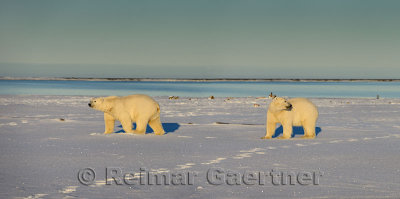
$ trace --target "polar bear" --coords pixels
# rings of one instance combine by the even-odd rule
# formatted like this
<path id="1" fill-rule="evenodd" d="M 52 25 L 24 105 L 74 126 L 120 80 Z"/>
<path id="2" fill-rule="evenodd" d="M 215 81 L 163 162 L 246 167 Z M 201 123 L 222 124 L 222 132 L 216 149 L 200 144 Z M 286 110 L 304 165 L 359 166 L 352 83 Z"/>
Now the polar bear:
<path id="1" fill-rule="evenodd" d="M 162 135 L 165 133 L 160 120 L 160 109 L 159 105 L 155 100 L 150 97 L 146 95 L 136 94 L 138 95 L 132 95 L 121 97 L 113 96 L 97 98 L 93 98 L 88 105 L 92 108 L 104 112 L 105 130 L 104 134 L 109 134 L 113 132 L 115 120 L 119 120 L 120 121 L 125 132 L 128 133 L 145 134 L 147 123 L 153 129 L 156 135 Z M 137 125 L 136 130 L 132 130 L 132 122 L 136 122 Z"/>
<path id="2" fill-rule="evenodd" d="M 316 106 L 306 98 L 294 98 L 287 100 L 283 98 L 279 97 L 274 97 L 271 102 L 268 109 L 267 113 L 266 130 L 266 136 L 262 137 L 262 139 L 271 139 L 275 132 L 276 124 L 279 123 L 283 126 L 283 135 L 277 139 L 287 139 L 291 138 L 292 134 L 293 126 L 303 126 L 304 132 L 305 132 L 303 138 L 315 138 L 315 131 L 316 123 L 318 116 L 318 111 Z"/>

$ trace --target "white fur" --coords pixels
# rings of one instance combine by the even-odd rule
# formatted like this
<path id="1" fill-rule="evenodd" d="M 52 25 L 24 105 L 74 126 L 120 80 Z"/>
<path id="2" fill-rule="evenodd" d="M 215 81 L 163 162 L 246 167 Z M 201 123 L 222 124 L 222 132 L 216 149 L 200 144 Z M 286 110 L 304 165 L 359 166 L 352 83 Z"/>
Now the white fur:
<path id="1" fill-rule="evenodd" d="M 159 104 L 155 100 L 150 97 L 146 95 L 134 95 L 126 96 L 122 97 L 112 96 L 101 98 L 95 98 L 90 101 L 89 106 L 93 108 L 104 112 L 105 130 L 104 134 L 108 134 L 113 132 L 115 120 L 119 120 L 121 123 L 123 128 L 126 133 L 130 133 L 145 134 L 147 123 L 154 130 L 155 134 L 159 135 L 163 135 L 164 131 L 162 125 L 160 121 L 160 111 Z M 137 123 L 136 130 L 132 130 L 132 123 L 135 122 Z"/>
<path id="2" fill-rule="evenodd" d="M 287 139 L 291 138 L 293 126 L 303 126 L 305 134 L 304 134 L 303 138 L 315 138 L 315 132 L 316 122 L 318 118 L 318 111 L 316 106 L 306 98 L 295 98 L 287 100 L 279 97 L 275 97 L 270 104 L 267 112 L 266 131 L 266 136 L 262 139 L 270 139 L 274 135 L 277 123 L 280 123 L 283 127 L 283 135 L 279 138 L 283 139 Z"/>

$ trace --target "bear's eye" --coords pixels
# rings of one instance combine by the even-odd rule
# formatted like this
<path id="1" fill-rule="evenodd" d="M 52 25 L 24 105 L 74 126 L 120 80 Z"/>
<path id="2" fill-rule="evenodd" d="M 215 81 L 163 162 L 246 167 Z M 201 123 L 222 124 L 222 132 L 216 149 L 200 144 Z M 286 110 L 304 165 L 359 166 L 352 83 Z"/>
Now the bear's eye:
<path id="1" fill-rule="evenodd" d="M 96 100 L 93 101 L 96 102 Z"/>

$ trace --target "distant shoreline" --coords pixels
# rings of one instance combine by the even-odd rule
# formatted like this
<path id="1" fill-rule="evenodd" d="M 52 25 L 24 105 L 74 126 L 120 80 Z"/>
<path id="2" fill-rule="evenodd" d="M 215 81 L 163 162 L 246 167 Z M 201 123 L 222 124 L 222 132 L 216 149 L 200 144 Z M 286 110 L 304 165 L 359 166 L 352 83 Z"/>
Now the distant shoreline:
<path id="1" fill-rule="evenodd" d="M 184 78 L 180 79 L 180 78 L 176 79 L 172 78 L 91 78 L 69 77 L 54 77 L 56 78 L 48 77 L 39 77 L 41 78 L 33 77 L 0 77 L 0 80 L 27 80 L 50 81 L 48 80 L 55 81 L 119 81 L 152 82 L 156 81 L 167 82 L 400 82 L 400 79 L 363 79 L 355 78 L 333 79 L 303 78 L 305 79 L 299 78 L 269 78 L 263 79 L 231 78 Z"/>

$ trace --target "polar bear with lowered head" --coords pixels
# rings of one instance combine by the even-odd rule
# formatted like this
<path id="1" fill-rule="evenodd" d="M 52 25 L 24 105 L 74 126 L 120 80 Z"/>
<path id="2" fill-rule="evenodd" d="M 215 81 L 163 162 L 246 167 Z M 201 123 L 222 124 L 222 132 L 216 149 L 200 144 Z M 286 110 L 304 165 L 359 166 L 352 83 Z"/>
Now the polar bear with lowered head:
<path id="1" fill-rule="evenodd" d="M 267 114 L 266 129 L 266 136 L 262 137 L 262 139 L 271 139 L 275 132 L 276 124 L 279 123 L 283 126 L 283 135 L 277 138 L 280 139 L 288 139 L 292 137 L 293 126 L 302 126 L 304 130 L 304 136 L 301 138 L 315 138 L 315 132 L 316 122 L 318 118 L 318 111 L 316 106 L 306 98 L 294 98 L 287 100 L 283 98 L 279 97 L 274 97 L 268 108 Z"/>
<path id="2" fill-rule="evenodd" d="M 156 135 L 162 135 L 165 133 L 160 120 L 160 109 L 159 105 L 155 100 L 150 97 L 146 95 L 136 94 L 138 95 L 132 95 L 121 97 L 113 96 L 97 98 L 93 98 L 88 105 L 92 108 L 104 112 L 105 130 L 104 134 L 109 134 L 113 132 L 114 128 L 115 120 L 119 120 L 120 121 L 125 132 L 128 133 L 145 134 L 147 123 L 153 129 Z M 137 125 L 136 130 L 132 130 L 132 122 L 136 122 Z"/>

